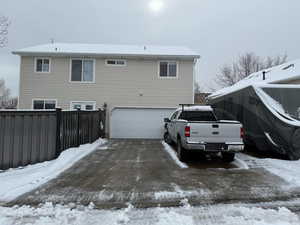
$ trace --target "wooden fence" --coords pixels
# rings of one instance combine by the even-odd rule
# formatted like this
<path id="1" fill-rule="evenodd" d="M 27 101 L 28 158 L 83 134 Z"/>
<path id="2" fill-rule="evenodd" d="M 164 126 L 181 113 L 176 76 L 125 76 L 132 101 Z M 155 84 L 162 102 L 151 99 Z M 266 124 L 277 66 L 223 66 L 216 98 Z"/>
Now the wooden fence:
<path id="1" fill-rule="evenodd" d="M 105 110 L 89 111 L 64 111 L 58 109 L 54 111 L 0 111 L 0 170 L 18 167 L 54 159 L 63 151 L 71 147 L 77 147 L 82 144 L 94 142 L 97 138 L 105 136 Z"/>

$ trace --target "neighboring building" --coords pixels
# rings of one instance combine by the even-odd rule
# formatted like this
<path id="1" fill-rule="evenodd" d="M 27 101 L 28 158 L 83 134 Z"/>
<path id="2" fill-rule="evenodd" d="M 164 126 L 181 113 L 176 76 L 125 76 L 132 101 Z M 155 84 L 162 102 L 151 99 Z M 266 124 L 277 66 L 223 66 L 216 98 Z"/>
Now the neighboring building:
<path id="1" fill-rule="evenodd" d="M 204 105 L 207 104 L 207 97 L 212 93 L 195 93 L 194 98 L 194 103 L 196 104 L 200 104 Z"/>
<path id="2" fill-rule="evenodd" d="M 109 45 L 87 44 L 73 44 L 55 43 L 25 48 L 12 53 L 21 55 L 19 109 L 52 109 L 58 107 L 65 109 L 71 109 L 94 110 L 101 107 L 106 103 L 108 107 L 108 122 L 111 137 L 148 137 L 157 138 L 161 136 L 161 126 L 158 133 L 157 127 L 160 120 L 181 103 L 194 103 L 193 83 L 194 85 L 194 67 L 199 55 L 187 48 L 183 47 L 153 46 Z"/>

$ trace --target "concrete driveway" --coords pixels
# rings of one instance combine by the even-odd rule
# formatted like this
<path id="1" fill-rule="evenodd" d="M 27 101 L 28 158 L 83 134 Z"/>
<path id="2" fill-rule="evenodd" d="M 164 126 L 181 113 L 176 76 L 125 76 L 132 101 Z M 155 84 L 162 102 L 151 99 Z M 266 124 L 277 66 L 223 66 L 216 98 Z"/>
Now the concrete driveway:
<path id="1" fill-rule="evenodd" d="M 288 184 L 280 178 L 271 174 L 262 168 L 247 169 L 240 169 L 228 167 L 230 169 L 191 167 L 184 169 L 178 167 L 166 151 L 159 140 L 109 140 L 107 150 L 96 151 L 84 158 L 57 178 L 36 190 L 21 197 L 10 204 L 24 204 L 35 205 L 49 201 L 55 203 L 68 204 L 73 203 L 87 205 L 92 201 L 98 208 L 114 208 L 125 207 L 129 202 L 137 207 L 166 206 L 177 206 L 185 197 L 193 205 L 216 203 L 243 202 L 252 202 L 284 200 L 300 196 L 300 191 L 289 189 Z"/>

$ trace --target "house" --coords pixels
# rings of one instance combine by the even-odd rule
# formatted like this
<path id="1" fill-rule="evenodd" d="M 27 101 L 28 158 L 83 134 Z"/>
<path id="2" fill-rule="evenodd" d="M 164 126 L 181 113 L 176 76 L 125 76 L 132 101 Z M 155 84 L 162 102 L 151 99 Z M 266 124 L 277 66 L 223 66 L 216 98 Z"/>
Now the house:
<path id="1" fill-rule="evenodd" d="M 52 43 L 25 48 L 12 52 L 21 56 L 20 74 L 19 109 L 53 109 L 58 107 L 67 110 L 72 109 L 95 110 L 107 103 L 107 131 L 112 138 L 161 138 L 163 130 L 162 122 L 163 118 L 168 116 L 181 103 L 194 103 L 194 67 L 199 55 L 186 47 L 166 46 L 144 46 L 122 45 Z"/>

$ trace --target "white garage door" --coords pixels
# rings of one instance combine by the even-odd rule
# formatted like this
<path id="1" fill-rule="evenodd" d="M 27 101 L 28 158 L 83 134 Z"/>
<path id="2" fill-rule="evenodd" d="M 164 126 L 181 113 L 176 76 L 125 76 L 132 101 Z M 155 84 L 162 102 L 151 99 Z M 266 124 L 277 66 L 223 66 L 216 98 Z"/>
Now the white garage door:
<path id="1" fill-rule="evenodd" d="M 135 138 L 156 139 L 160 139 L 163 137 L 164 125 L 163 119 L 170 116 L 175 109 L 166 108 L 160 109 L 162 108 L 114 108 L 111 113 L 110 126 L 111 126 L 110 133 L 111 138 Z"/>

